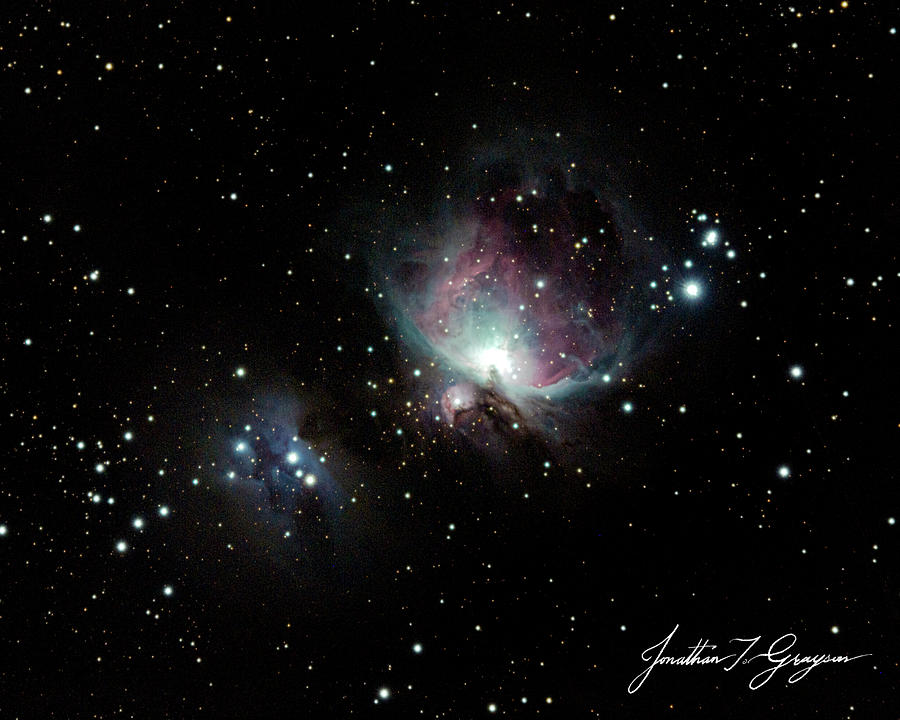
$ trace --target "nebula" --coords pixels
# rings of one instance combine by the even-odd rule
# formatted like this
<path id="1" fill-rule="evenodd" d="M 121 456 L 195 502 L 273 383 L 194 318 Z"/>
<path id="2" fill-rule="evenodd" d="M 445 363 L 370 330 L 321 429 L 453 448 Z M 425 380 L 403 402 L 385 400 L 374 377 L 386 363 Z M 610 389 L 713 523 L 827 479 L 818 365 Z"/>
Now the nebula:
<path id="1" fill-rule="evenodd" d="M 648 314 L 644 277 L 654 262 L 652 239 L 644 240 L 628 220 L 614 194 L 604 190 L 593 172 L 575 171 L 561 163 L 547 162 L 540 171 L 506 160 L 479 168 L 477 183 L 465 198 L 405 244 L 399 258 L 389 264 L 391 311 L 408 343 L 433 360 L 445 377 L 437 417 L 456 428 L 476 421 L 488 409 L 507 426 L 518 430 L 542 412 L 561 407 L 569 398 L 612 383 L 637 359 Z"/>
<path id="2" fill-rule="evenodd" d="M 413 316 L 414 325 L 450 366 L 482 385 L 490 384 L 514 395 L 555 392 L 567 389 L 570 384 L 585 381 L 595 368 L 608 368 L 624 330 L 615 309 L 622 262 L 616 256 L 617 237 L 614 225 L 597 200 L 569 193 L 560 198 L 547 198 L 517 190 L 483 199 L 477 207 L 477 218 L 451 242 L 460 249 L 431 272 L 428 304 Z"/>
<path id="3" fill-rule="evenodd" d="M 234 440 L 232 461 L 239 469 L 230 471 L 229 478 L 235 480 L 239 478 L 258 493 L 273 512 L 290 514 L 294 511 L 297 499 L 312 493 L 327 475 L 311 448 L 290 429 L 280 425 L 255 430 L 248 424 L 243 435 Z"/>
<path id="4" fill-rule="evenodd" d="M 223 480 L 224 487 L 237 497 L 243 498 L 255 518 L 263 522 L 267 528 L 302 550 L 315 551 L 317 555 L 330 558 L 333 551 L 335 524 L 339 518 L 343 493 L 327 468 L 327 458 L 300 436 L 300 427 L 303 413 L 296 399 L 268 398 L 260 403 L 246 418 L 246 423 L 227 438 L 223 465 L 227 468 Z"/>

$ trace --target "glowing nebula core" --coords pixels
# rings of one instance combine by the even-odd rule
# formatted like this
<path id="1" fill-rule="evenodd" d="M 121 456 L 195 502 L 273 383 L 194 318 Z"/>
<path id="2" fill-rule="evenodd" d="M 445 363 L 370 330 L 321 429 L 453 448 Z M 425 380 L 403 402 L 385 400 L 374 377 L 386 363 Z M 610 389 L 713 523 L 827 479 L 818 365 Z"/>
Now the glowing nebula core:
<path id="1" fill-rule="evenodd" d="M 436 360 L 444 375 L 439 418 L 457 427 L 477 418 L 486 406 L 516 429 L 532 415 L 536 406 L 545 407 L 580 390 L 601 385 L 620 372 L 635 338 L 637 283 L 631 281 L 636 254 L 625 244 L 614 204 L 590 187 L 580 187 L 563 173 L 549 173 L 528 183 L 519 181 L 478 193 L 466 207 L 432 237 L 412 244 L 391 275 L 395 284 L 394 313 L 405 336 Z"/>
<path id="2" fill-rule="evenodd" d="M 618 248 L 620 242 L 612 217 L 593 194 L 566 192 L 544 195 L 521 188 L 479 199 L 471 219 L 456 230 L 449 244 L 456 251 L 431 268 L 424 268 L 428 286 L 427 302 L 412 318 L 416 328 L 447 364 L 479 386 L 489 385 L 515 398 L 531 395 L 554 395 L 588 379 L 597 367 L 606 367 L 615 355 L 623 330 L 616 298 L 623 270 Z"/>

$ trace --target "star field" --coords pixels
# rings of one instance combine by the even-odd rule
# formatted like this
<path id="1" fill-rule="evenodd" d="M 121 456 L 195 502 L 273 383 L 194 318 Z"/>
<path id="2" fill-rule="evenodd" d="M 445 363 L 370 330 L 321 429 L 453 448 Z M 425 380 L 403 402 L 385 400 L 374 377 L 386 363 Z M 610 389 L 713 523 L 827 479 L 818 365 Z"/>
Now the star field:
<path id="1" fill-rule="evenodd" d="M 420 718 L 895 717 L 897 597 L 896 342 L 897 249 L 896 12 L 880 4 L 453 4 L 414 0 L 316 6 L 123 4 L 107 8 L 27 2 L 8 9 L 1 40 L 5 190 L 1 227 L 3 457 L 0 493 L 0 705 L 4 717 L 359 717 Z M 795 633 L 801 655 L 861 656 L 849 663 L 821 665 L 794 684 L 784 670 L 757 690 L 745 668 L 660 666 L 632 693 L 650 649 L 678 625 L 669 654 L 686 657 L 691 645 Z"/>

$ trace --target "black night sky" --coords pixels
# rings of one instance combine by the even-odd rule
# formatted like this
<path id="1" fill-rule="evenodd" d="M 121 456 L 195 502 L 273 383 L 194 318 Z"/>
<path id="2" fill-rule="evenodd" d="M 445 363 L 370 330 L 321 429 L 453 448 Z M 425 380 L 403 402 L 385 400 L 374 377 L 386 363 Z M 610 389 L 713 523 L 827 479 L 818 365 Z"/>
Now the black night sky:
<path id="1" fill-rule="evenodd" d="M 0 32 L 3 211 L 1 230 L 3 452 L 0 517 L 0 716 L 13 718 L 372 717 L 395 718 L 896 718 L 898 675 L 897 337 L 893 311 L 898 282 L 897 14 L 885 3 L 449 3 L 381 0 L 367 3 L 10 3 Z"/>

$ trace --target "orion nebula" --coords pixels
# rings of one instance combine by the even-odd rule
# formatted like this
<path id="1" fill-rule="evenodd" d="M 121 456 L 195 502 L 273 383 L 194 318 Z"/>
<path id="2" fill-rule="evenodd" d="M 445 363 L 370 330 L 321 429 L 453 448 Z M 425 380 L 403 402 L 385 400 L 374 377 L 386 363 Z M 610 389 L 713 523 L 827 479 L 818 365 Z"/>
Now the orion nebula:
<path id="1" fill-rule="evenodd" d="M 441 387 L 434 419 L 460 429 L 491 416 L 495 424 L 511 430 L 535 429 L 549 413 L 557 418 L 572 398 L 585 396 L 622 377 L 637 358 L 648 314 L 644 276 L 656 251 L 652 239 L 641 236 L 612 192 L 602 190 L 596 172 L 581 170 L 576 163 L 544 162 L 539 170 L 504 159 L 477 167 L 475 188 L 424 235 L 418 233 L 405 247 L 401 259 L 394 261 L 390 275 L 392 312 L 408 342 L 439 368 Z"/>

